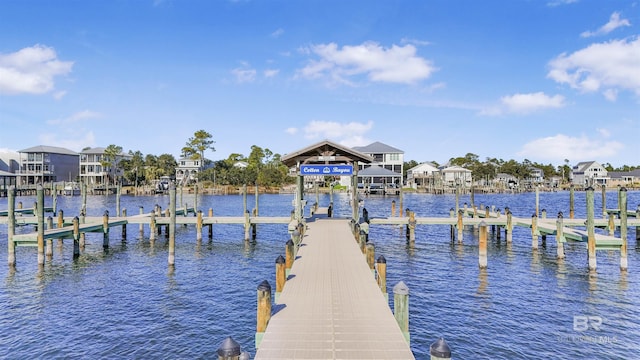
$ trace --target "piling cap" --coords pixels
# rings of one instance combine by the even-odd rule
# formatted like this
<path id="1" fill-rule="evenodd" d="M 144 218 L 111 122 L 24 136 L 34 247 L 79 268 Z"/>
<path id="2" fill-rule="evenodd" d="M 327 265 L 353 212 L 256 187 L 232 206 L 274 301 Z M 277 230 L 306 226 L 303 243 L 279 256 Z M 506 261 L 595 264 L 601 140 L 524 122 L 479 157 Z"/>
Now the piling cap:
<path id="1" fill-rule="evenodd" d="M 217 351 L 218 356 L 223 357 L 228 357 L 237 356 L 241 355 L 241 350 L 240 346 L 236 341 L 231 338 L 233 337 L 227 337 L 222 343 Z"/>
<path id="2" fill-rule="evenodd" d="M 250 354 L 247 352 L 242 352 L 240 355 L 239 360 L 250 360 Z"/>
<path id="3" fill-rule="evenodd" d="M 376 262 L 379 263 L 386 264 L 386 258 L 382 255 L 381 255 L 378 257 Z"/>
<path id="4" fill-rule="evenodd" d="M 259 284 L 257 288 L 258 291 L 271 292 L 271 287 L 268 281 L 266 280 L 265 280 Z"/>
<path id="5" fill-rule="evenodd" d="M 434 342 L 430 345 L 430 355 L 439 358 L 451 358 L 451 352 L 450 348 L 446 342 L 441 336 L 439 339 Z"/>
<path id="6" fill-rule="evenodd" d="M 293 246 L 294 244 L 292 240 L 290 239 L 286 242 L 286 246 Z"/>
<path id="7" fill-rule="evenodd" d="M 275 261 L 276 264 L 284 264 L 286 262 L 284 257 L 281 255 L 279 255 L 277 259 Z"/>
<path id="8" fill-rule="evenodd" d="M 394 294 L 405 295 L 409 295 L 409 289 L 406 284 L 402 281 L 399 281 L 393 288 L 393 292 Z"/>

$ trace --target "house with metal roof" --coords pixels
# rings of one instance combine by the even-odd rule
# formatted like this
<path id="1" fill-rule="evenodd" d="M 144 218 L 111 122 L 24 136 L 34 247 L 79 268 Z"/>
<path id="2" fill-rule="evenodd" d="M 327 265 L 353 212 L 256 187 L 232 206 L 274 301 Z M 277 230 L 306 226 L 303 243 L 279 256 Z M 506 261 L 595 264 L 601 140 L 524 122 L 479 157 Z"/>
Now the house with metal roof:
<path id="1" fill-rule="evenodd" d="M 406 182 L 408 186 L 414 189 L 425 187 L 429 185 L 435 185 L 436 181 L 439 181 L 440 177 L 440 171 L 433 163 L 429 162 L 424 162 L 407 170 L 407 177 Z"/>
<path id="2" fill-rule="evenodd" d="M 607 184 L 609 186 L 615 187 L 616 186 L 630 186 L 634 184 L 640 184 L 640 169 L 634 169 L 636 170 L 622 172 L 616 171 L 612 171 L 608 172 L 609 180 Z"/>
<path id="3" fill-rule="evenodd" d="M 587 186 L 606 185 L 609 178 L 607 170 L 602 165 L 595 161 L 589 161 L 585 162 L 580 162 L 572 168 L 571 175 L 571 183 L 575 185 L 589 187 Z"/>
<path id="4" fill-rule="evenodd" d="M 40 145 L 18 151 L 19 157 L 19 169 L 16 173 L 16 181 L 18 186 L 24 186 L 57 182 L 62 181 L 72 181 L 76 179 L 79 173 L 78 164 L 79 154 L 69 149 L 58 147 Z"/>
<path id="5" fill-rule="evenodd" d="M 79 155 L 79 172 L 80 182 L 89 185 L 103 185 L 109 179 L 117 179 L 123 176 L 124 170 L 118 167 L 104 166 L 105 156 L 105 147 L 96 147 L 83 150 Z M 130 155 L 121 153 L 116 157 L 115 162 L 117 163 L 124 159 L 132 157 Z"/>
<path id="6" fill-rule="evenodd" d="M 359 152 L 370 156 L 373 158 L 373 162 L 369 164 L 365 163 L 359 163 L 359 174 L 368 167 L 375 166 L 388 170 L 398 175 L 395 176 L 373 176 L 371 180 L 373 184 L 388 184 L 391 182 L 401 187 L 404 182 L 403 172 L 404 156 L 404 151 L 383 143 L 381 142 L 375 142 L 365 146 L 352 147 L 353 149 Z"/>

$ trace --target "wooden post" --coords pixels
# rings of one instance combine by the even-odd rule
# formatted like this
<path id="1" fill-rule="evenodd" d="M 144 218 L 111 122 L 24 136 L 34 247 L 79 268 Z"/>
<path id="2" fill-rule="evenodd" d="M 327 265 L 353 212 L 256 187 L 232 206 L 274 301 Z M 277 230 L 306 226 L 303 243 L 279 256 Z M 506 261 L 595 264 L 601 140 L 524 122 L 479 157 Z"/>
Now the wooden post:
<path id="1" fill-rule="evenodd" d="M 105 210 L 105 211 L 103 215 L 103 248 L 105 248 L 105 249 L 109 247 L 109 215 L 108 210 Z"/>
<path id="2" fill-rule="evenodd" d="M 73 249 L 73 257 L 74 259 L 80 256 L 80 240 L 79 223 L 79 219 L 77 216 L 73 218 L 73 238 L 74 242 Z"/>
<path id="3" fill-rule="evenodd" d="M 404 197 L 403 192 L 403 188 L 404 187 L 400 186 L 399 201 L 399 217 L 403 217 L 403 203 Z"/>
<path id="4" fill-rule="evenodd" d="M 563 213 L 559 211 L 556 223 L 557 227 L 556 234 L 557 256 L 558 259 L 563 259 L 565 258 L 564 247 L 564 242 L 566 242 L 566 240 L 563 233 L 564 226 L 563 225 Z"/>
<path id="5" fill-rule="evenodd" d="M 294 242 L 290 239 L 286 242 L 285 251 L 285 255 L 286 277 L 288 277 L 290 273 L 294 259 L 295 256 L 294 251 Z"/>
<path id="6" fill-rule="evenodd" d="M 81 185 L 81 193 L 82 203 L 81 212 L 82 214 L 86 214 L 86 210 L 87 206 L 86 207 L 87 201 L 87 185 L 84 181 Z"/>
<path id="7" fill-rule="evenodd" d="M 388 303 L 388 296 L 386 284 L 386 258 L 382 255 L 380 255 L 377 260 L 376 262 L 377 266 L 377 281 L 378 285 L 385 296 L 385 298 Z"/>
<path id="8" fill-rule="evenodd" d="M 570 186 L 570 203 L 569 218 L 572 219 L 574 218 L 575 210 L 574 212 L 575 206 L 574 208 L 575 203 L 574 188 L 573 184 L 571 185 Z"/>
<path id="9" fill-rule="evenodd" d="M 415 213 L 414 211 L 410 211 L 409 216 L 409 224 L 408 222 L 409 228 L 409 238 L 410 244 L 414 244 L 415 242 L 415 232 L 416 224 Z"/>
<path id="10" fill-rule="evenodd" d="M 208 237 L 209 239 L 213 239 L 213 222 L 211 222 L 208 227 Z M 212 208 L 209 208 L 208 213 L 208 217 L 211 218 L 214 216 Z"/>
<path id="11" fill-rule="evenodd" d="M 393 287 L 394 299 L 394 316 L 407 342 L 410 343 L 409 324 L 409 289 L 404 282 L 401 281 Z"/>
<path id="12" fill-rule="evenodd" d="M 636 226 L 635 232 L 636 236 L 636 241 L 640 241 L 640 226 Z M 635 219 L 640 220 L 640 205 L 638 205 L 636 211 Z"/>
<path id="13" fill-rule="evenodd" d="M 627 246 L 627 207 L 627 190 L 624 186 L 620 190 L 621 195 L 620 200 L 620 236 L 622 240 L 622 244 L 620 250 L 620 267 L 621 271 L 625 271 L 628 269 Z"/>
<path id="14" fill-rule="evenodd" d="M 506 236 L 507 242 L 508 244 L 512 243 L 513 222 L 511 211 L 507 208 L 506 207 L 505 212 L 507 216 L 507 225 L 505 229 Z"/>
<path id="15" fill-rule="evenodd" d="M 64 225 L 64 214 L 63 210 L 58 210 L 57 223 L 57 228 L 62 228 Z"/>
<path id="16" fill-rule="evenodd" d="M 457 212 L 460 208 L 459 204 L 460 198 L 460 190 L 459 186 L 456 186 L 455 193 L 455 211 Z"/>
<path id="17" fill-rule="evenodd" d="M 243 214 L 245 214 L 244 231 L 245 232 L 244 237 L 245 241 L 249 241 L 250 239 L 250 225 L 251 227 L 249 212 L 248 210 Z"/>
<path id="18" fill-rule="evenodd" d="M 373 243 L 367 243 L 366 248 L 366 257 L 367 263 L 373 274 L 375 275 L 375 247 Z"/>
<path id="19" fill-rule="evenodd" d="M 56 213 L 57 211 L 57 189 L 55 184 L 52 184 L 52 205 L 53 213 Z"/>
<path id="20" fill-rule="evenodd" d="M 455 238 L 455 225 L 452 224 L 450 227 L 450 238 L 451 242 L 453 242 Z M 454 215 L 455 213 L 453 208 L 451 208 L 450 211 L 450 218 L 454 218 Z"/>
<path id="21" fill-rule="evenodd" d="M 122 223 L 122 240 L 123 242 L 126 241 L 127 233 L 127 225 L 126 221 L 123 225 Z M 127 211 L 125 207 L 123 210 L 122 208 L 122 217 L 126 218 L 124 219 L 126 220 L 127 215 Z"/>
<path id="22" fill-rule="evenodd" d="M 364 231 L 363 230 L 359 230 L 358 232 L 358 236 L 356 237 L 358 240 L 359 246 L 362 253 L 362 254 L 366 255 L 366 235 Z"/>
<path id="23" fill-rule="evenodd" d="M 243 184 L 242 192 L 243 194 L 243 214 L 247 213 L 248 209 L 247 202 L 247 185 L 245 184 Z"/>
<path id="24" fill-rule="evenodd" d="M 391 216 L 394 217 L 396 216 L 396 203 L 394 199 L 391 203 Z"/>
<path id="25" fill-rule="evenodd" d="M 609 213 L 611 214 L 608 214 L 608 232 L 609 236 L 614 236 L 615 232 L 615 216 L 613 213 Z"/>
<path id="26" fill-rule="evenodd" d="M 202 210 L 198 210 L 197 214 L 196 225 L 196 240 L 202 240 L 202 229 L 203 225 Z"/>
<path id="27" fill-rule="evenodd" d="M 281 254 L 275 261 L 276 288 L 275 297 L 275 303 L 278 303 L 278 300 L 281 293 L 282 292 L 286 282 L 286 260 Z"/>
<path id="28" fill-rule="evenodd" d="M 451 360 L 451 352 L 450 348 L 444 339 L 441 337 L 430 345 L 430 360 Z"/>
<path id="29" fill-rule="evenodd" d="M 156 233 L 156 221 L 155 216 L 156 218 L 156 212 L 152 210 L 150 213 L 150 221 L 149 225 L 150 231 L 150 240 L 152 243 L 155 239 Z"/>
<path id="30" fill-rule="evenodd" d="M 539 187 L 537 186 L 535 186 L 535 211 L 536 217 L 539 216 L 540 212 L 539 211 Z"/>
<path id="31" fill-rule="evenodd" d="M 165 225 L 164 224 L 165 238 L 169 239 L 170 235 L 170 228 L 169 230 L 170 224 L 170 218 L 172 213 L 173 213 L 170 208 L 171 204 L 170 203 L 169 208 L 165 209 L 164 214 L 163 216 L 168 219 L 169 219 L 169 223 Z"/>
<path id="32" fill-rule="evenodd" d="M 588 267 L 590 271 L 595 271 L 597 263 L 596 258 L 595 236 L 594 223 L 594 189 L 590 187 L 586 189 L 587 215 L 587 222 L 586 224 L 588 236 Z"/>
<path id="33" fill-rule="evenodd" d="M 7 194 L 8 196 L 8 254 L 8 259 L 7 257 L 9 267 L 15 267 L 16 263 L 15 252 L 15 244 L 13 240 L 13 236 L 15 235 L 15 199 L 16 191 L 14 186 L 9 187 Z"/>
<path id="34" fill-rule="evenodd" d="M 45 250 L 45 254 L 48 259 L 51 259 L 53 255 L 53 239 L 49 238 L 47 241 Z M 52 229 L 53 227 L 53 219 L 51 216 L 47 217 L 47 229 Z"/>
<path id="35" fill-rule="evenodd" d="M 198 209 L 198 195 L 199 187 L 197 181 L 194 185 L 194 211 L 197 211 Z"/>
<path id="36" fill-rule="evenodd" d="M 607 216 L 606 203 L 606 186 L 604 183 L 601 187 L 602 210 L 603 217 L 605 217 Z"/>
<path id="37" fill-rule="evenodd" d="M 264 280 L 257 288 L 257 322 L 255 340 L 255 345 L 256 349 L 258 349 L 263 337 L 267 327 L 269 321 L 271 316 L 271 287 L 268 281 Z"/>
<path id="38" fill-rule="evenodd" d="M 37 237 L 38 255 L 37 257 L 38 265 L 42 266 L 45 262 L 44 235 L 44 190 L 42 185 L 38 184 L 36 190 L 37 197 L 37 201 L 36 212 L 38 225 L 37 226 Z"/>
<path id="39" fill-rule="evenodd" d="M 537 223 L 538 218 L 536 214 L 532 214 L 531 225 L 532 245 L 532 250 L 537 250 L 538 248 L 538 238 L 539 232 L 538 228 Z"/>
<path id="40" fill-rule="evenodd" d="M 487 225 L 485 221 L 481 221 L 479 225 L 479 267 L 482 269 L 487 268 L 488 261 L 487 258 Z"/>
<path id="41" fill-rule="evenodd" d="M 139 225 L 139 232 L 141 239 L 144 235 L 144 224 L 141 222 Z M 144 210 L 143 206 L 139 206 L 139 214 L 142 215 L 144 214 Z"/>
<path id="42" fill-rule="evenodd" d="M 120 217 L 121 215 L 121 206 L 120 202 L 121 190 L 121 186 L 119 183 L 116 187 L 116 217 Z"/>
<path id="43" fill-rule="evenodd" d="M 458 214 L 457 221 L 457 229 L 458 243 L 462 243 L 463 239 L 463 211 L 461 210 L 459 210 L 457 214 Z"/>
<path id="44" fill-rule="evenodd" d="M 175 243 L 176 221 L 176 191 L 175 184 L 171 183 L 169 187 L 169 195 L 170 199 L 169 210 L 169 227 L 168 232 L 169 236 L 168 261 L 168 265 L 172 268 L 175 264 Z"/>
<path id="45" fill-rule="evenodd" d="M 499 240 L 501 239 L 501 226 L 499 225 L 497 225 L 495 226 L 497 231 L 496 235 L 496 239 Z M 500 218 L 501 216 L 501 211 L 502 210 L 498 209 L 496 211 L 497 218 Z"/>

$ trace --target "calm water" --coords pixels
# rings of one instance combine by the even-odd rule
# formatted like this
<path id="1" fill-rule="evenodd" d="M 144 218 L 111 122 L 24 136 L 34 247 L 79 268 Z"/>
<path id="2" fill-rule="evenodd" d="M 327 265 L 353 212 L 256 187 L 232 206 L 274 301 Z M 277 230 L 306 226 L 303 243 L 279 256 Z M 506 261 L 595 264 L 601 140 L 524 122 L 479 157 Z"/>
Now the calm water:
<path id="1" fill-rule="evenodd" d="M 204 229 L 204 241 L 196 243 L 195 228 L 178 226 L 176 238 L 176 269 L 169 273 L 167 265 L 167 241 L 163 235 L 150 245 L 147 226 L 141 238 L 137 225 L 129 225 L 126 242 L 116 228 L 111 231 L 109 251 L 102 250 L 102 234 L 87 234 L 87 246 L 80 259 L 72 260 L 72 241 L 54 242 L 54 256 L 40 272 L 36 264 L 36 248 L 17 248 L 17 270 L 12 273 L 6 265 L 6 225 L 0 225 L 0 358 L 12 359 L 59 358 L 213 359 L 222 339 L 230 335 L 253 355 L 256 286 L 265 279 L 275 284 L 274 260 L 283 253 L 288 234 L 285 225 L 259 225 L 256 242 L 245 243 L 241 225 L 215 225 L 212 242 Z M 455 359 L 625 359 L 640 358 L 640 253 L 633 228 L 629 232 L 629 273 L 621 276 L 618 252 L 598 251 L 598 276 L 588 276 L 585 244 L 566 243 L 566 261 L 558 263 L 553 236 L 534 254 L 531 249 L 530 230 L 516 227 L 512 246 L 492 238 L 489 242 L 488 270 L 478 270 L 477 241 L 470 230 L 465 232 L 463 246 L 449 242 L 449 226 L 417 226 L 415 247 L 407 246 L 402 227 L 372 225 L 369 239 L 376 244 L 376 254 L 387 257 L 389 288 L 402 279 L 410 288 L 411 348 L 418 359 L 428 358 L 429 345 L 441 335 L 448 341 Z M 406 194 L 403 204 L 421 216 L 449 216 L 449 209 L 455 206 L 455 196 Z M 475 195 L 476 204 L 510 207 L 515 216 L 530 217 L 535 210 L 535 194 Z M 199 196 L 200 209 L 213 208 L 216 215 L 242 215 L 242 196 Z M 293 195 L 259 195 L 261 216 L 289 216 Z M 553 218 L 558 211 L 569 212 L 569 193 L 540 193 L 540 206 Z M 122 207 L 136 215 L 142 205 L 147 212 L 156 204 L 168 207 L 168 196 L 122 197 Z M 389 216 L 393 197 L 369 197 L 363 202 L 371 217 Z M 88 215 L 99 216 L 106 210 L 115 213 L 115 197 L 89 196 Z M 69 216 L 77 215 L 81 197 L 58 197 L 58 207 Z M 341 194 L 334 197 L 335 216 L 350 215 L 347 196 Z M 576 193 L 576 217 L 586 216 L 584 193 Z M 583 315 L 603 320 L 598 330 L 585 328 Z M 640 203 L 640 192 L 628 192 L 628 204 L 632 210 Z M 607 207 L 617 207 L 617 192 L 607 193 Z M 20 197 L 26 208 L 35 201 L 33 197 Z M 596 214 L 600 214 L 600 192 L 595 194 Z M 320 195 L 320 206 L 328 205 L 329 195 Z M 184 196 L 184 202 L 192 204 L 194 195 Z M 254 196 L 248 196 L 249 209 L 255 205 Z M 0 199 L 0 209 L 7 209 L 6 199 Z M 32 226 L 24 226 L 17 231 L 34 231 Z M 315 194 L 306 197 L 313 204 Z M 470 202 L 467 195 L 460 202 Z"/>

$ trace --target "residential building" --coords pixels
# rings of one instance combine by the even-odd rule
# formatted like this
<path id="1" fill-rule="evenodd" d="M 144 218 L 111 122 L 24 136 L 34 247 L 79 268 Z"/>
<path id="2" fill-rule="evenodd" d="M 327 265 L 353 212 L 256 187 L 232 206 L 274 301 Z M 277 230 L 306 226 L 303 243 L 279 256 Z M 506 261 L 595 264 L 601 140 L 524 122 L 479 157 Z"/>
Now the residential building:
<path id="1" fill-rule="evenodd" d="M 119 179 L 124 175 L 124 170 L 116 166 L 114 167 L 104 164 L 105 158 L 105 147 L 96 147 L 81 151 L 79 157 L 79 172 L 80 182 L 89 185 L 102 185 L 108 182 L 113 183 L 114 180 Z M 129 158 L 132 156 L 122 153 L 120 153 L 115 160 L 115 165 L 124 159 Z"/>
<path id="2" fill-rule="evenodd" d="M 198 178 L 198 174 L 203 168 L 201 159 L 181 158 L 179 159 L 175 177 L 176 184 L 182 185 L 186 185 L 190 183 L 196 182 Z"/>
<path id="3" fill-rule="evenodd" d="M 391 182 L 401 186 L 404 182 L 403 173 L 404 155 L 404 151 L 398 149 L 380 142 L 375 142 L 366 146 L 354 147 L 352 149 L 366 155 L 373 157 L 374 161 L 370 164 L 359 164 L 359 171 L 371 166 L 378 166 L 400 175 L 395 177 L 385 176 L 372 177 L 372 183 L 379 184 L 388 184 Z"/>
<path id="4" fill-rule="evenodd" d="M 441 181 L 441 174 L 439 169 L 433 164 L 429 162 L 424 162 L 412 168 L 407 170 L 407 176 L 406 180 L 407 186 L 415 189 L 420 188 L 426 187 L 430 185 L 432 186 Z"/>
<path id="5" fill-rule="evenodd" d="M 583 186 L 588 187 L 588 186 L 605 185 L 607 184 L 608 176 L 608 172 L 602 165 L 595 161 L 589 161 L 587 162 L 580 162 L 572 168 L 571 177 L 571 181 L 573 185 Z"/>
<path id="6" fill-rule="evenodd" d="M 19 155 L 19 169 L 16 174 L 17 176 L 16 181 L 18 186 L 24 186 L 49 183 L 63 181 L 74 181 L 78 176 L 78 153 L 65 148 L 40 145 L 18 151 Z"/>
<path id="7" fill-rule="evenodd" d="M 452 186 L 460 185 L 464 187 L 470 187 L 472 182 L 472 171 L 462 167 L 458 166 L 450 166 L 441 170 L 443 179 L 445 185 Z"/>
<path id="8" fill-rule="evenodd" d="M 631 171 L 620 172 L 614 171 L 608 172 L 609 180 L 607 185 L 612 187 L 621 186 L 630 186 L 635 184 L 636 186 L 640 185 L 640 169 L 636 169 Z"/>

